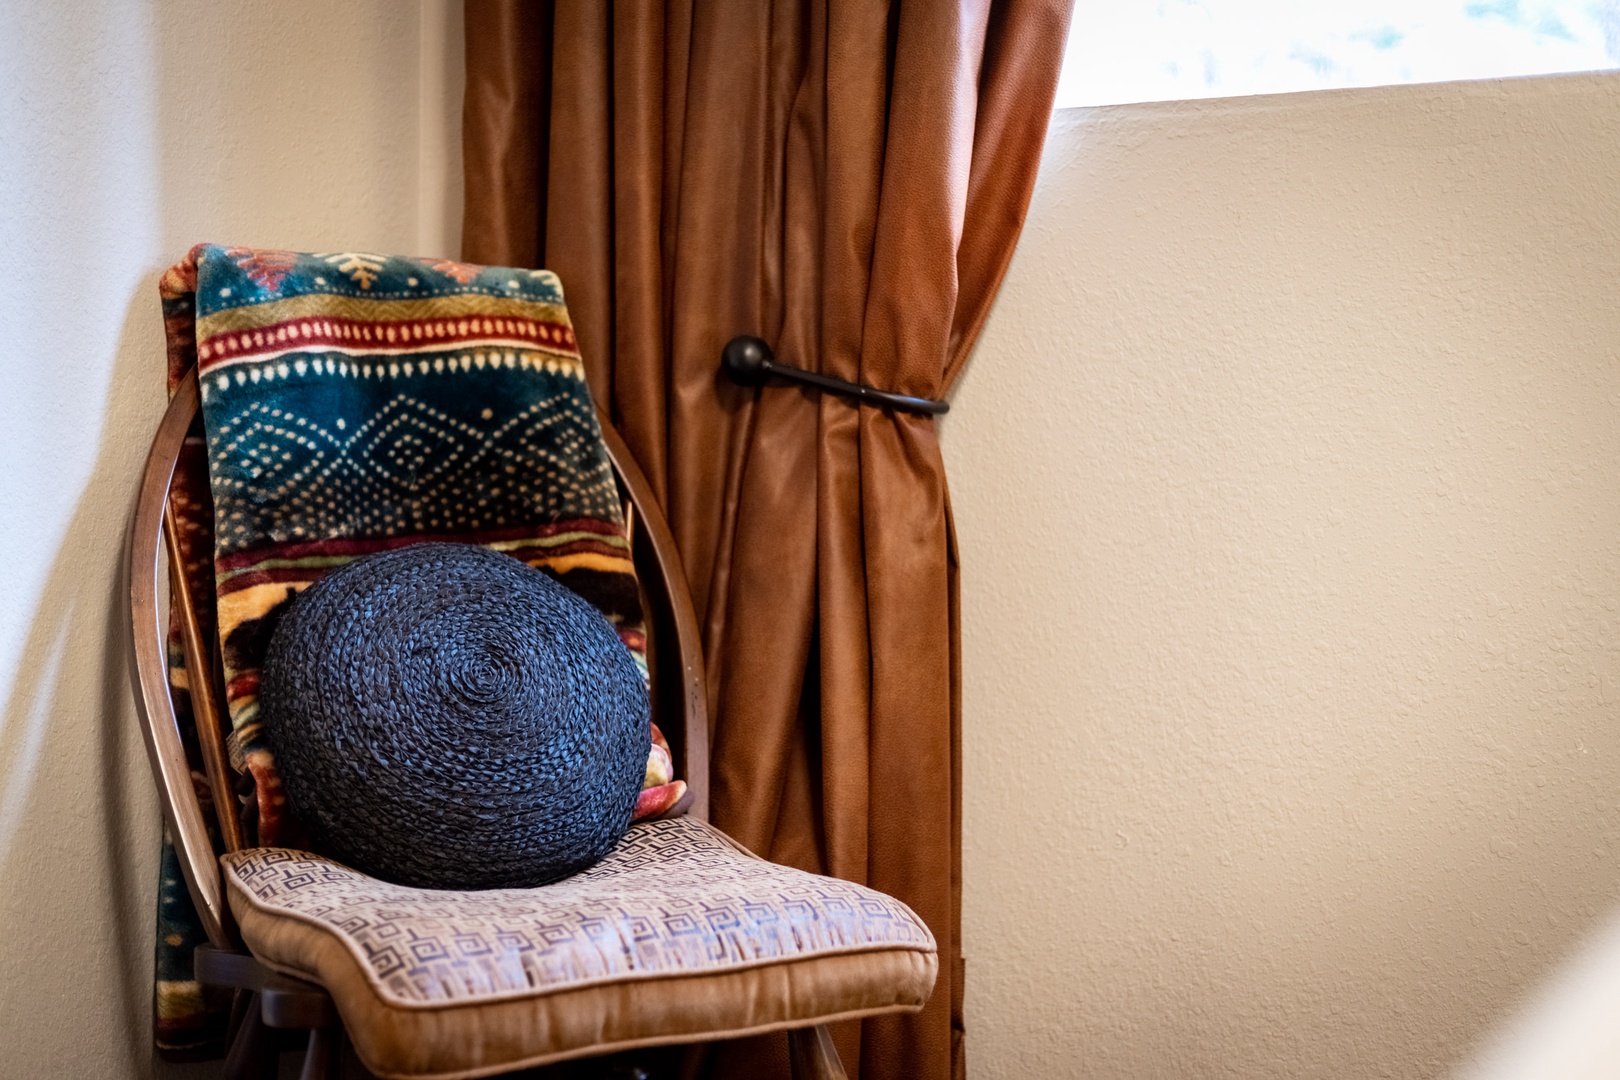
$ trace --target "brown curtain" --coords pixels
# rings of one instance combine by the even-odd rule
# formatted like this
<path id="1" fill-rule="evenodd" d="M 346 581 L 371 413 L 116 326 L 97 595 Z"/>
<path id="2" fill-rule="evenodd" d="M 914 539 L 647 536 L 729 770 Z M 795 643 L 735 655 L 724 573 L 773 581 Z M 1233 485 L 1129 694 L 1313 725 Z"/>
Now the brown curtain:
<path id="1" fill-rule="evenodd" d="M 963 364 L 1010 258 L 1029 201 L 1056 84 L 1072 0 L 914 0 L 908 3 L 811 0 L 556 0 L 550 4 L 467 0 L 464 255 L 468 261 L 550 267 L 563 279 L 593 387 L 654 484 L 680 547 L 705 636 L 713 724 L 713 820 L 747 846 L 777 861 L 869 884 L 907 901 L 932 927 L 942 952 L 939 985 L 922 1014 L 847 1024 L 835 1033 L 850 1074 L 886 1078 L 961 1076 L 960 824 L 957 566 L 935 421 L 785 387 L 745 390 L 716 377 L 721 346 L 738 333 L 765 337 L 780 361 L 911 395 L 943 397 Z M 721 1047 L 715 1074 L 751 1076 L 786 1070 L 781 1037 Z"/>

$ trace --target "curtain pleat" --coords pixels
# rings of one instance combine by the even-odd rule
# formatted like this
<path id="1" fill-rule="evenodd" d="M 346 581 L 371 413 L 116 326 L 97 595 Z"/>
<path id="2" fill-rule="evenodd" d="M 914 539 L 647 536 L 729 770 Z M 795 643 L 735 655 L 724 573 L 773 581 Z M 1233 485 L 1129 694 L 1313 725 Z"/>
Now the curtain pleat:
<path id="1" fill-rule="evenodd" d="M 721 346 L 741 332 L 764 336 L 783 362 L 922 397 L 944 396 L 966 357 L 1007 265 L 1028 205 L 1061 61 L 1071 0 L 970 0 L 917 3 L 731 0 L 634 2 L 467 0 L 466 259 L 549 267 L 563 279 L 593 388 L 653 483 L 681 550 L 704 635 L 712 721 L 712 820 L 747 846 L 780 862 L 867 883 L 907 901 L 934 929 L 943 960 L 936 993 L 921 1014 L 842 1024 L 834 1033 L 852 1077 L 943 1077 L 962 1074 L 960 680 L 957 569 L 945 477 L 934 421 L 788 387 L 745 390 L 717 376 Z M 780 1036 L 715 1048 L 713 1075 L 786 1075 Z"/>

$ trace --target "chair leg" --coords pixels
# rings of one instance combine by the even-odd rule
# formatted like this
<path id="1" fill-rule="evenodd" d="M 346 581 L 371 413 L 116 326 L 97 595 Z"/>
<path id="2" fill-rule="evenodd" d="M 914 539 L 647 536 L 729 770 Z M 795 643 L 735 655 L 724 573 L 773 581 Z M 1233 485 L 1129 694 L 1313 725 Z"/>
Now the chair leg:
<path id="1" fill-rule="evenodd" d="M 678 1067 L 675 1074 L 678 1080 L 698 1080 L 704 1071 L 704 1067 L 709 1059 L 712 1043 L 692 1043 L 686 1045 L 681 1049 Z"/>
<path id="2" fill-rule="evenodd" d="M 343 1028 L 339 1025 L 311 1029 L 301 1073 L 300 1080 L 340 1080 Z"/>
<path id="3" fill-rule="evenodd" d="M 257 993 L 248 993 L 243 1017 L 239 1023 L 224 1063 L 224 1076 L 229 1080 L 274 1080 L 279 1059 L 272 1033 L 263 1021 Z"/>
<path id="4" fill-rule="evenodd" d="M 813 1027 L 793 1030 L 788 1033 L 792 1080 L 847 1080 L 847 1075 L 826 1025 L 817 1025 Z"/>
<path id="5" fill-rule="evenodd" d="M 250 1006 L 254 1006 L 254 997 L 251 991 L 243 989 L 232 989 L 232 1002 L 228 1018 L 225 1041 L 226 1050 L 233 1045 L 240 1029 L 248 1014 Z"/>

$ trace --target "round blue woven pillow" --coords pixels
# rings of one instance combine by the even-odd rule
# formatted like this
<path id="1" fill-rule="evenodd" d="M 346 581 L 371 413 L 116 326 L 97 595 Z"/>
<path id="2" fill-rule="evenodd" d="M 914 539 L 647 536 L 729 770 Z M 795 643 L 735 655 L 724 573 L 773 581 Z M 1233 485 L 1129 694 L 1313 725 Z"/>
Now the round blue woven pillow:
<path id="1" fill-rule="evenodd" d="M 534 886 L 566 876 L 596 863 L 625 832 L 643 779 L 650 742 L 649 703 L 641 671 L 606 619 L 584 599 L 517 559 L 473 545 L 422 543 L 359 559 L 309 587 L 291 604 L 272 636 L 261 678 L 261 717 L 293 808 L 324 852 L 376 877 L 412 886 L 459 889 Z"/>

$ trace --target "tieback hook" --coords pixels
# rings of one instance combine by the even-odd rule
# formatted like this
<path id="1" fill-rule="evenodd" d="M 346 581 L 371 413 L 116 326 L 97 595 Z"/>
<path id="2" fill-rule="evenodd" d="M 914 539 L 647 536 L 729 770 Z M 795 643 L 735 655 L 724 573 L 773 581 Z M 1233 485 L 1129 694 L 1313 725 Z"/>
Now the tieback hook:
<path id="1" fill-rule="evenodd" d="M 743 386 L 756 387 L 764 385 L 770 378 L 779 378 L 849 397 L 873 406 L 929 415 L 938 415 L 949 411 L 949 402 L 899 394 L 778 363 L 766 342 L 756 336 L 740 335 L 730 340 L 722 350 L 722 371 L 734 382 Z"/>

